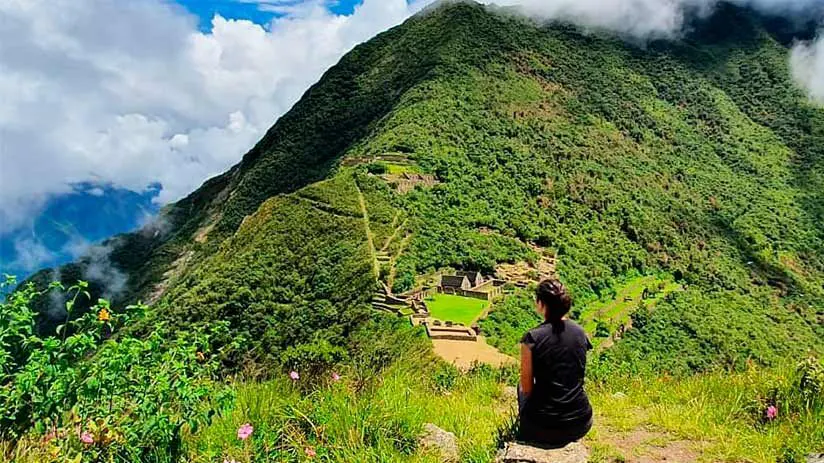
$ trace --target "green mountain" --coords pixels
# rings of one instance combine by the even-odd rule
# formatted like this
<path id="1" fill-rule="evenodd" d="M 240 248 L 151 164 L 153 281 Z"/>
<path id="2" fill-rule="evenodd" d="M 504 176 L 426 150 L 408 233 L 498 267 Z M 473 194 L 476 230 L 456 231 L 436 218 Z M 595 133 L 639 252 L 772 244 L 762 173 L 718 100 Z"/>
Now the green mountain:
<path id="1" fill-rule="evenodd" d="M 41 289 L 57 274 L 66 286 L 86 278 L 90 285 L 45 295 L 26 285 L 0 305 L 0 453 L 9 461 L 126 461 L 177 462 L 252 461 L 442 462 L 440 455 L 419 441 L 429 422 L 453 433 L 460 462 L 490 462 L 513 430 L 515 367 L 476 366 L 464 372 L 440 360 L 422 329 L 378 310 L 391 298 L 375 295 L 388 287 L 397 294 L 429 285 L 442 269 L 496 272 L 509 281 L 479 326 L 487 342 L 504 353 L 516 354 L 519 336 L 537 322 L 528 280 L 555 273 L 574 293 L 573 316 L 591 333 L 596 347 L 589 359 L 587 388 L 596 413 L 595 428 L 585 441 L 593 461 L 710 461 L 797 462 L 824 448 L 824 342 L 824 108 L 811 104 L 789 75 L 788 51 L 795 38 L 811 37 L 812 29 L 798 33 L 794 24 L 724 4 L 709 18 L 696 20 L 682 39 L 639 44 L 564 24 L 539 24 L 502 10 L 469 3 L 447 3 L 423 13 L 357 47 L 329 70 L 235 167 L 162 211 L 156 222 L 135 233 L 118 236 L 79 262 L 32 277 Z M 124 288 L 111 303 L 86 301 L 107 295 L 113 278 Z M 68 299 L 69 317 L 59 310 Z M 150 307 L 126 305 L 148 300 Z"/>
<path id="2" fill-rule="evenodd" d="M 129 277 L 121 301 L 152 300 L 154 316 L 181 328 L 228 319 L 233 333 L 250 341 L 232 357 L 280 360 L 307 346 L 323 345 L 345 357 L 348 334 L 371 318 L 369 303 L 379 279 L 400 292 L 414 287 L 417 277 L 444 267 L 491 271 L 500 263 L 536 262 L 551 256 L 561 279 L 573 290 L 580 319 L 592 304 L 611 300 L 638 278 L 656 274 L 679 288 L 633 318 L 634 326 L 604 357 L 618 365 L 688 371 L 720 365 L 740 366 L 749 359 L 766 364 L 800 351 L 822 352 L 824 342 L 824 110 L 810 104 L 789 76 L 787 25 L 736 7 L 723 6 L 709 19 L 697 23 L 682 41 L 656 41 L 640 47 L 603 33 L 586 33 L 564 24 L 543 25 L 477 5 L 456 3 L 427 11 L 359 46 L 328 71 L 235 167 L 163 211 L 157 225 L 111 240 L 113 263 Z M 422 185 L 400 193 L 403 174 L 424 174 Z M 82 274 L 83 262 L 62 272 L 65 281 Z"/>

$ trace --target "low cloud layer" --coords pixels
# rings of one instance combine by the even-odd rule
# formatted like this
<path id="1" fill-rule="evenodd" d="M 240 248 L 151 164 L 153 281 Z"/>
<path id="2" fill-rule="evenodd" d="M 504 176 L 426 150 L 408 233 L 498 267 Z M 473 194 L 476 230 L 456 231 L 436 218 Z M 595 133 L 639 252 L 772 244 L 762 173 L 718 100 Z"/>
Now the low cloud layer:
<path id="1" fill-rule="evenodd" d="M 158 200 L 165 202 L 180 198 L 236 162 L 321 74 L 353 46 L 406 19 L 431 1 L 366 0 L 349 16 L 332 15 L 323 1 L 259 0 L 262 7 L 288 14 L 265 27 L 246 21 L 228 20 L 216 15 L 209 34 L 197 29 L 197 19 L 165 0 L 0 0 L 0 175 L 0 233 L 23 224 L 43 203 L 46 196 L 70 192 L 73 182 L 98 182 L 139 191 L 156 182 L 164 187 Z M 571 21 L 584 26 L 604 28 L 642 38 L 675 36 L 682 30 L 685 17 L 693 12 L 710 13 L 717 0 L 502 0 L 496 3 L 521 6 L 530 14 Z M 796 46 L 792 54 L 793 72 L 814 98 L 824 98 L 823 41 Z M 740 3 L 775 12 L 790 13 L 820 5 L 819 0 L 735 0 Z"/>
<path id="2" fill-rule="evenodd" d="M 546 19 L 568 21 L 582 26 L 609 30 L 641 39 L 677 37 L 684 29 L 685 20 L 693 15 L 705 16 L 711 14 L 718 5 L 721 0 L 496 0 L 495 3 L 521 7 L 529 15 Z M 732 3 L 755 8 L 766 13 L 782 15 L 796 15 L 803 12 L 808 13 L 815 10 L 820 14 L 824 11 L 820 0 L 728 0 Z"/>
<path id="3" fill-rule="evenodd" d="M 793 72 L 793 76 L 800 85 L 808 90 L 810 97 L 820 103 L 824 104 L 824 36 L 820 36 L 814 42 L 803 42 L 796 44 L 793 48 L 791 55 L 791 68 Z"/>

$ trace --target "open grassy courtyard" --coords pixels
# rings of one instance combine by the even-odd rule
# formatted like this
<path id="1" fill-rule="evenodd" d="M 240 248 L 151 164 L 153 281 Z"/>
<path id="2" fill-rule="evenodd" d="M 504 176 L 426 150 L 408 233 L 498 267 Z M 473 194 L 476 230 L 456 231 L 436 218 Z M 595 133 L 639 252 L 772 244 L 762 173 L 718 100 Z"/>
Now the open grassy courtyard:
<path id="1" fill-rule="evenodd" d="M 429 310 L 431 317 L 444 321 L 450 321 L 463 324 L 468 327 L 479 317 L 488 306 L 488 301 L 477 299 L 453 295 L 438 293 L 426 299 L 426 304 Z"/>

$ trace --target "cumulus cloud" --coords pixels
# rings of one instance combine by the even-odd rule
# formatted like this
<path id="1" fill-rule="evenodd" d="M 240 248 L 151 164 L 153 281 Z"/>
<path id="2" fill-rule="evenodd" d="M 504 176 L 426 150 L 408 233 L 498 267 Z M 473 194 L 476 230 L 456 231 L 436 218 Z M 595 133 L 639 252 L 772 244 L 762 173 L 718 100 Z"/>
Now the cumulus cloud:
<path id="1" fill-rule="evenodd" d="M 2 0 L 0 8 L 0 132 L 0 233 L 17 227 L 44 204 L 46 196 L 71 192 L 74 182 L 105 183 L 139 192 L 158 182 L 163 188 L 158 201 L 167 202 L 182 197 L 210 177 L 222 172 L 237 161 L 322 73 L 356 44 L 405 19 L 420 6 L 401 0 L 368 0 L 349 16 L 332 15 L 320 2 L 298 2 L 302 7 L 264 27 L 247 21 L 214 17 L 210 33 L 198 31 L 196 19 L 167 1 L 159 0 L 128 2 L 117 0 Z M 272 6 L 287 6 L 293 2 L 268 2 Z"/>
<path id="2" fill-rule="evenodd" d="M 105 290 L 103 297 L 109 299 L 116 297 L 122 293 L 126 286 L 127 280 L 127 276 L 114 266 L 110 258 L 114 242 L 107 246 L 90 246 L 84 249 L 83 255 L 86 260 L 87 264 L 84 270 L 83 278 L 88 281 L 93 281 L 101 285 Z"/>
<path id="3" fill-rule="evenodd" d="M 99 183 L 141 191 L 156 183 L 162 184 L 161 203 L 177 199 L 235 163 L 321 74 L 353 46 L 409 17 L 432 0 L 366 0 L 349 15 L 333 15 L 324 0 L 242 0 L 283 15 L 267 26 L 215 16 L 209 33 L 197 29 L 197 19 L 166 0 L 0 0 L 0 139 L 0 233 L 16 227 L 41 206 L 48 195 L 72 192 L 72 183 Z M 518 5 L 528 13 L 547 19 L 559 19 L 645 38 L 676 35 L 683 27 L 684 17 L 692 12 L 711 12 L 717 0 L 499 0 L 503 5 Z M 813 44 L 799 45 L 792 54 L 796 77 L 816 95 L 821 95 L 821 40 Z M 735 0 L 740 3 L 776 12 L 795 12 L 820 4 L 818 0 Z"/>

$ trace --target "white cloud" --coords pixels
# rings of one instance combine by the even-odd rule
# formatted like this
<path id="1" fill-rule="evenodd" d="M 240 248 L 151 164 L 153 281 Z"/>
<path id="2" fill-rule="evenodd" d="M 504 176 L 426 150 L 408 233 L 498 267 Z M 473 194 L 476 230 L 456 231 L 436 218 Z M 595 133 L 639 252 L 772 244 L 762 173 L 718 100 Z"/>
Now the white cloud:
<path id="1" fill-rule="evenodd" d="M 189 193 L 207 178 L 220 173 L 236 162 L 323 72 L 352 47 L 413 14 L 431 0 L 366 0 L 348 16 L 330 14 L 324 0 L 246 0 L 287 15 L 264 27 L 248 21 L 228 20 L 216 15 L 211 33 L 199 32 L 195 18 L 165 0 L 0 0 L 0 131 L 0 233 L 24 222 L 50 195 L 70 192 L 72 182 L 98 182 L 139 191 L 156 182 L 163 184 L 160 201 L 167 202 Z M 607 28 L 644 37 L 672 35 L 681 29 L 685 10 L 710 10 L 717 0 L 503 0 L 499 3 L 522 5 L 529 12 L 546 18 L 570 20 L 586 26 Z M 797 48 L 794 63 L 803 63 L 799 80 L 820 89 L 821 77 L 820 40 L 813 48 Z M 820 0 L 737 0 L 764 8 L 793 10 Z"/>
<path id="2" fill-rule="evenodd" d="M 408 17 L 418 8 L 401 0 L 368 0 L 349 16 L 332 15 L 320 2 L 266 2 L 273 6 L 309 6 L 273 22 L 265 28 L 252 22 L 215 17 L 211 34 L 198 31 L 195 18 L 163 0 L 128 2 L 117 0 L 0 0 L 0 131 L 0 232 L 11 230 L 32 216 L 48 195 L 72 192 L 71 183 L 98 182 L 140 191 L 156 181 L 164 185 L 159 200 L 166 203 L 190 192 L 206 179 L 220 173 L 236 162 L 321 74 L 353 46 Z"/>
<path id="3" fill-rule="evenodd" d="M 15 261 L 10 264 L 10 268 L 14 268 L 21 269 L 27 272 L 32 272 L 40 269 L 53 258 L 52 252 L 39 242 L 31 238 L 25 238 L 15 242 L 14 244 L 16 255 Z"/>
<path id="4" fill-rule="evenodd" d="M 690 15 L 709 15 L 722 0 L 494 0 L 486 2 L 518 7 L 531 16 L 547 19 L 568 21 L 582 26 L 609 30 L 641 39 L 676 37 L 683 31 L 684 21 Z M 795 15 L 802 11 L 809 12 L 815 8 L 819 17 L 824 11 L 822 0 L 728 0 L 732 3 L 742 6 L 750 6 L 771 14 L 786 15 Z"/>
<path id="5" fill-rule="evenodd" d="M 793 76 L 800 85 L 808 91 L 811 98 L 821 103 L 824 103 L 824 35 L 820 35 L 815 41 L 809 42 L 799 42 L 793 47 L 791 55 L 791 61 Z"/>

